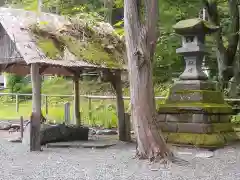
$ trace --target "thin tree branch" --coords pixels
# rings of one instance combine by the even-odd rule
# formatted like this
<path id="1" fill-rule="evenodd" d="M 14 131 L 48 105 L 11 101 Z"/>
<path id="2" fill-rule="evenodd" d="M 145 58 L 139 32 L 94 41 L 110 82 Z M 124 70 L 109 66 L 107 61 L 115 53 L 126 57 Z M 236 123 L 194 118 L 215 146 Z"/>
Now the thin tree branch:
<path id="1" fill-rule="evenodd" d="M 220 26 L 220 21 L 219 15 L 217 7 L 217 3 L 216 0 L 202 0 L 203 3 L 207 11 L 209 19 L 211 22 L 212 23 L 218 26 Z M 220 29 L 215 34 L 215 38 L 218 51 L 222 53 L 222 51 L 225 55 L 226 54 L 226 50 L 227 51 L 223 43 L 222 35 L 222 31 L 221 26 Z"/>
<path id="2" fill-rule="evenodd" d="M 231 29 L 230 36 L 228 42 L 227 52 L 229 59 L 227 64 L 231 66 L 233 64 L 237 48 L 238 44 L 239 37 L 238 33 L 239 29 L 239 17 L 238 4 L 237 0 L 229 0 L 229 10 L 231 22 Z"/>
<path id="3" fill-rule="evenodd" d="M 219 26 L 220 24 L 220 20 L 218 11 L 217 7 L 217 3 L 216 0 L 202 0 L 203 4 L 205 7 L 209 16 L 211 22 L 216 25 Z"/>

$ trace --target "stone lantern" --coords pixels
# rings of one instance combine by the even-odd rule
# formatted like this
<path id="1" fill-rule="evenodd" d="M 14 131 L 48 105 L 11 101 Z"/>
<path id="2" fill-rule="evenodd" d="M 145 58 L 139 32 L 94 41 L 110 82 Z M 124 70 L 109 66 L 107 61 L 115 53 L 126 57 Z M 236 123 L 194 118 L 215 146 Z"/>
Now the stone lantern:
<path id="1" fill-rule="evenodd" d="M 232 128 L 230 121 L 230 116 L 232 112 L 232 108 L 224 101 L 224 97 L 222 92 L 216 90 L 216 83 L 209 81 L 207 75 L 203 72 L 202 67 L 203 59 L 206 53 L 205 44 L 205 38 L 206 34 L 210 34 L 216 32 L 219 28 L 201 19 L 189 19 L 178 22 L 174 27 L 176 33 L 182 36 L 182 48 L 177 49 L 177 53 L 183 56 L 185 61 L 185 71 L 180 75 L 179 80 L 175 82 L 170 91 L 164 104 L 159 105 L 158 113 L 159 115 L 157 123 L 167 138 L 167 142 L 178 144 L 184 144 L 205 147 L 218 147 L 227 143 L 227 139 L 233 140 L 237 138 Z"/>
<path id="2" fill-rule="evenodd" d="M 207 22 L 200 19 L 191 19 L 189 20 L 181 21 L 174 26 L 176 33 L 182 36 L 182 47 L 176 50 L 178 51 L 176 52 L 184 56 L 185 62 L 186 65 L 185 70 L 181 76 L 180 77 L 181 80 L 207 80 L 208 78 L 204 72 L 202 70 L 202 64 L 203 58 L 206 52 L 204 43 L 205 41 L 205 35 L 214 32 L 219 29 L 218 28 L 218 27 L 208 25 Z"/>

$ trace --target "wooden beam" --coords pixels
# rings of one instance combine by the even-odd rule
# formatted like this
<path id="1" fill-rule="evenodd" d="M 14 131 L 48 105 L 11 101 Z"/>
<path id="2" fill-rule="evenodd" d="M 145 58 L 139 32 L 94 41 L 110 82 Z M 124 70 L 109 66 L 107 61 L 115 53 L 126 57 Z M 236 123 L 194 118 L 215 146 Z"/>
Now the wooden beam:
<path id="1" fill-rule="evenodd" d="M 74 76 L 77 74 L 81 74 L 80 73 L 78 73 L 82 71 L 76 68 L 71 68 L 65 67 L 66 71 L 67 71 Z"/>
<path id="2" fill-rule="evenodd" d="M 40 76 L 49 66 L 48 65 L 44 65 L 40 67 L 39 72 Z"/>
<path id="3" fill-rule="evenodd" d="M 81 124 L 80 109 L 80 101 L 79 86 L 79 81 L 80 73 L 75 73 L 73 78 L 74 88 L 74 116 L 76 123 L 76 125 L 80 126 Z"/>
<path id="4" fill-rule="evenodd" d="M 110 80 L 110 81 L 114 88 L 116 92 L 117 108 L 118 122 L 119 140 L 121 141 L 125 141 L 127 142 L 131 141 L 131 137 L 130 130 L 128 127 L 129 126 L 127 120 L 129 120 L 125 118 L 125 113 L 123 96 L 122 89 L 121 75 L 121 71 L 116 71 L 111 75 Z"/>
<path id="5" fill-rule="evenodd" d="M 4 65 L 3 71 L 4 71 L 14 65 L 16 63 L 11 63 Z"/>
<path id="6" fill-rule="evenodd" d="M 30 151 L 41 151 L 40 139 L 40 135 L 41 117 L 41 77 L 39 73 L 39 69 L 40 69 L 38 64 L 31 64 L 31 73 L 32 91 L 32 112 L 30 126 Z"/>

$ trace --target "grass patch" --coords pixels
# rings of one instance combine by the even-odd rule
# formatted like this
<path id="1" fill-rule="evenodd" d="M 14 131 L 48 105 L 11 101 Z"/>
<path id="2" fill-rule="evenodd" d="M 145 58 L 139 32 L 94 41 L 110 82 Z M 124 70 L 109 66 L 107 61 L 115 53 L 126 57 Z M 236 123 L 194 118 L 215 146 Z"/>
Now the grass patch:
<path id="1" fill-rule="evenodd" d="M 86 125 L 95 126 L 102 126 L 108 128 L 112 128 L 117 127 L 117 122 L 116 101 L 114 100 L 99 100 L 91 99 L 91 111 L 89 108 L 89 100 L 86 98 L 80 98 L 80 108 L 82 123 Z M 73 119 L 73 99 L 67 98 L 53 97 L 49 99 L 48 108 L 48 114 L 46 115 L 46 105 L 44 101 L 42 104 L 42 111 L 49 121 L 53 122 L 54 121 L 61 124 L 64 120 L 64 105 L 66 102 L 70 102 L 71 106 L 70 105 L 71 111 L 71 119 Z M 19 112 L 16 112 L 16 105 L 14 101 L 10 102 L 1 103 L 0 116 L 0 120 L 18 120 L 22 115 L 25 119 L 29 119 L 31 113 L 32 107 L 31 99 L 27 101 L 22 101 L 19 105 Z M 125 112 L 130 112 L 129 100 L 124 100 L 125 108 Z M 158 100 L 159 104 L 161 100 Z"/>
<path id="2" fill-rule="evenodd" d="M 104 100 L 104 102 L 99 100 L 92 100 L 92 105 L 91 111 L 89 110 L 88 101 L 87 99 L 83 98 L 81 98 L 81 102 L 80 100 L 81 105 L 80 109 L 82 121 L 82 123 L 86 125 L 95 126 L 95 125 L 104 127 L 108 128 L 112 128 L 117 127 L 117 118 L 115 102 L 110 100 Z M 12 103 L 5 103 L 1 104 L 0 117 L 1 120 L 18 120 L 22 115 L 25 119 L 29 119 L 31 112 L 32 106 L 31 101 L 25 101 L 19 104 L 19 112 L 16 112 L 16 106 L 14 102 Z M 49 103 L 48 108 L 48 113 L 46 116 L 45 104 L 42 105 L 42 111 L 49 121 L 52 122 L 60 123 L 64 122 L 64 103 L 68 102 L 70 101 L 66 101 L 64 101 L 56 103 L 54 102 Z M 71 106 L 70 114 L 71 116 L 71 121 L 73 118 L 73 104 L 70 100 Z"/>
<path id="3" fill-rule="evenodd" d="M 81 118 L 84 124 L 91 125 L 95 125 L 107 127 L 117 127 L 116 100 L 92 100 L 92 111 L 89 110 L 89 102 L 87 98 L 80 98 L 80 106 Z M 26 119 L 29 119 L 31 113 L 32 105 L 31 100 L 31 96 L 19 96 L 20 103 L 19 106 L 19 112 L 16 112 L 15 98 L 8 95 L 0 96 L 0 120 L 19 120 L 20 116 L 22 116 Z M 55 77 L 48 80 L 44 80 L 42 84 L 42 94 L 55 95 L 71 95 L 73 91 L 73 84 L 71 78 L 68 79 L 64 78 Z M 48 113 L 47 117 L 50 121 L 63 122 L 64 118 L 64 103 L 70 102 L 71 106 L 71 118 L 73 115 L 73 97 L 48 97 Z M 105 83 L 94 81 L 80 81 L 80 94 L 99 95 L 104 96 L 110 96 L 115 95 L 114 91 L 109 83 Z M 165 94 L 167 91 L 165 86 L 161 85 L 162 86 L 156 86 L 156 95 L 160 96 Z M 18 93 L 24 93 L 31 94 L 31 84 L 29 84 L 24 87 L 24 91 Z M 130 112 L 129 100 L 125 100 L 125 111 Z M 45 104 L 45 100 L 43 97 L 42 107 L 42 111 L 44 115 L 46 115 Z M 129 90 L 126 86 L 124 89 L 123 87 L 124 96 L 129 96 Z M 162 104 L 165 100 L 156 100 L 157 104 Z M 1 92 L 10 92 L 7 89 Z"/>

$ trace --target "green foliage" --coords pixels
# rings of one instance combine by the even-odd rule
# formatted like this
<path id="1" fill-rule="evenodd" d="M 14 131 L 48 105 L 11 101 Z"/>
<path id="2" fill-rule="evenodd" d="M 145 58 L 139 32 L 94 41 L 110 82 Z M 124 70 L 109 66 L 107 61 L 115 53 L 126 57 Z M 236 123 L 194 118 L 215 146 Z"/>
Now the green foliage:
<path id="1" fill-rule="evenodd" d="M 201 1 L 197 0 L 186 0 L 188 1 L 178 0 L 173 1 L 169 0 L 163 0 L 159 3 L 160 17 L 159 24 L 160 36 L 157 42 L 153 72 L 155 83 L 162 83 L 168 81 L 173 77 L 177 76 L 184 70 L 184 59 L 177 54 L 175 50 L 181 46 L 181 40 L 174 32 L 172 26 L 181 20 L 198 17 L 199 13 L 203 6 Z M 103 14 L 107 10 L 103 8 L 103 1 L 99 0 L 81 0 L 77 1 L 67 0 L 43 0 L 43 11 L 58 12 L 58 13 L 70 16 L 78 14 L 80 16 L 85 16 L 87 13 L 89 17 L 89 22 L 97 17 L 103 20 Z M 221 26 L 223 31 L 225 46 L 228 42 L 227 39 L 231 34 L 228 33 L 231 26 L 228 3 L 227 1 L 217 0 L 221 22 Z M 207 37 L 207 44 L 210 54 L 206 58 L 205 66 L 209 69 L 210 77 L 212 78 L 217 75 L 217 66 L 215 49 L 216 45 L 212 37 Z M 19 7 L 24 7 L 25 9 L 36 10 L 37 6 L 37 0 L 14 0 L 11 2 Z M 121 9 L 116 15 L 114 22 L 116 22 L 114 26 L 118 35 L 122 36 L 124 35 L 123 24 L 123 19 L 118 19 L 123 16 L 123 12 Z M 123 0 L 114 0 L 114 7 L 113 12 L 123 8 Z"/>
<path id="2" fill-rule="evenodd" d="M 77 1 L 67 0 L 43 0 L 42 10 L 45 11 L 56 12 L 63 15 L 73 15 L 82 12 L 89 12 L 93 11 L 95 9 L 99 9 L 101 6 L 102 2 L 99 0 L 87 0 L 89 1 L 81 0 Z M 36 11 L 37 11 L 38 5 L 38 0 L 12 0 L 7 3 L 11 4 L 14 7 L 23 8 L 27 10 Z"/>
<path id="3" fill-rule="evenodd" d="M 124 22 L 125 21 L 121 20 L 119 21 L 115 24 L 114 25 L 115 31 L 121 38 L 124 34 L 124 30 L 123 26 Z"/>
<path id="4" fill-rule="evenodd" d="M 115 59 L 113 55 L 105 51 L 104 47 L 98 42 L 82 42 L 77 40 L 76 38 L 68 36 L 62 36 L 60 40 L 64 43 L 71 53 L 72 53 L 82 60 L 86 61 L 90 63 L 100 65 L 104 65 L 108 67 L 121 67 L 121 65 L 117 63 L 119 62 L 113 60 Z"/>
<path id="5" fill-rule="evenodd" d="M 154 65 L 154 82 L 160 83 L 168 81 L 172 76 L 174 72 L 181 72 L 184 67 L 184 63 L 183 59 L 176 54 L 176 48 L 180 47 L 180 40 L 175 34 L 172 28 L 173 25 L 180 20 L 188 18 L 197 17 L 200 9 L 202 6 L 200 1 L 194 0 L 190 0 L 184 1 L 180 0 L 174 1 L 164 0 L 159 4 L 160 14 L 160 37 L 157 44 Z M 82 16 L 88 14 L 89 18 L 89 22 L 97 17 L 102 20 L 103 14 L 107 10 L 103 8 L 103 1 L 99 0 L 87 0 L 89 1 L 82 0 L 78 1 L 66 0 L 43 0 L 43 11 L 53 11 L 53 9 L 57 9 L 58 14 L 70 15 L 68 16 L 77 15 Z M 122 36 L 124 35 L 123 24 L 124 23 L 122 19 L 117 19 L 119 16 L 123 17 L 123 10 L 116 13 L 117 22 L 114 26 L 118 35 Z M 19 5 L 23 7 L 27 7 L 29 9 L 35 9 L 37 0 L 13 0 Z M 114 7 L 113 11 L 117 11 L 123 8 L 123 0 L 114 0 Z"/>
<path id="6" fill-rule="evenodd" d="M 19 92 L 25 85 L 24 77 L 12 74 L 8 74 L 7 77 L 7 88 L 9 88 L 13 94 L 14 93 Z"/>
<path id="7" fill-rule="evenodd" d="M 124 4 L 124 0 L 115 0 L 114 3 L 115 7 L 118 8 L 122 8 Z"/>
<path id="8" fill-rule="evenodd" d="M 26 83 L 21 89 L 19 92 L 19 93 L 24 94 L 31 94 L 32 92 L 32 87 L 31 83 L 26 84 L 28 83 Z M 27 98 L 32 99 L 30 97 Z"/>
<path id="9" fill-rule="evenodd" d="M 240 124 L 240 114 L 237 115 L 233 116 L 232 115 L 231 122 L 235 124 Z"/>
<path id="10" fill-rule="evenodd" d="M 58 48 L 56 48 L 56 46 L 51 38 L 46 38 L 38 36 L 37 39 L 37 44 L 45 54 L 45 55 L 51 59 L 60 59 L 61 55 L 62 54 Z"/>

